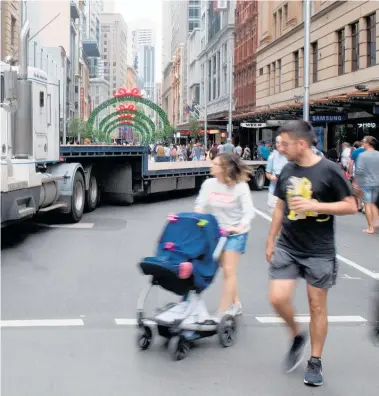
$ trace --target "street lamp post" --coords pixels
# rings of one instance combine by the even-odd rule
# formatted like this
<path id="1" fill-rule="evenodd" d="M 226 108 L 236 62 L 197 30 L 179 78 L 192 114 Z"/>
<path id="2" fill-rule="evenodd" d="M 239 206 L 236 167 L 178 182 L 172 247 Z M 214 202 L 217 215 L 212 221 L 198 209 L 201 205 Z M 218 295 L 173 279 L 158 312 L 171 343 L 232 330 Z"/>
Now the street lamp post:
<path id="1" fill-rule="evenodd" d="M 205 15 L 205 22 L 204 26 L 205 32 L 205 53 L 206 51 L 204 70 L 204 144 L 205 150 L 207 147 L 207 128 L 208 130 L 207 122 L 208 110 L 207 112 L 208 90 L 207 74 L 208 66 L 208 54 L 207 50 L 208 40 L 208 31 L 207 33 L 208 25 L 208 11 L 206 8 Z"/>
<path id="2" fill-rule="evenodd" d="M 228 127 L 229 125 L 228 132 L 228 138 L 232 140 L 232 136 L 233 126 L 232 121 L 233 101 L 233 62 L 232 55 L 230 55 L 229 70 L 229 114 Z"/>
<path id="3" fill-rule="evenodd" d="M 309 121 L 309 94 L 310 66 L 309 62 L 310 58 L 310 0 L 304 0 L 304 91 L 303 114 L 303 121 Z"/>

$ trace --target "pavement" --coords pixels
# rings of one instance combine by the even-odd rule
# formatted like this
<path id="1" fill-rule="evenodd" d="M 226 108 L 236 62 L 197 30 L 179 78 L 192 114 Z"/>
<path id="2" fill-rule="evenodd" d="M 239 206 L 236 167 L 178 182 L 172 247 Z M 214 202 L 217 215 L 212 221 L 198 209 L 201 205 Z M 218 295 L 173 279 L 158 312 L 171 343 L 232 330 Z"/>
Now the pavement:
<path id="1" fill-rule="evenodd" d="M 238 340 L 232 348 L 221 348 L 216 337 L 199 342 L 186 359 L 180 362 L 172 361 L 160 338 L 155 338 L 153 346 L 143 353 L 136 348 L 135 308 L 139 293 L 148 280 L 137 269 L 139 258 L 152 254 L 168 213 L 193 209 L 194 196 L 187 195 L 150 199 L 128 207 L 102 207 L 85 217 L 79 225 L 28 223 L 2 231 L 2 320 L 1 324 L 2 396 L 136 396 L 145 395 L 186 396 L 195 394 L 199 396 L 282 396 L 313 395 L 338 396 L 377 396 L 379 392 L 379 349 L 374 347 L 369 337 L 370 303 L 379 268 L 379 234 L 371 236 L 362 233 L 366 221 L 362 215 L 339 218 L 337 224 L 337 240 L 340 263 L 338 285 L 331 290 L 329 300 L 329 332 L 324 357 L 325 385 L 317 389 L 305 387 L 303 383 L 303 366 L 290 375 L 281 374 L 281 361 L 288 348 L 288 333 L 274 313 L 267 299 L 267 264 L 265 260 L 265 243 L 270 223 L 266 211 L 267 192 L 252 192 L 258 214 L 252 226 L 246 253 L 239 266 L 239 288 L 245 314 L 239 320 Z M 301 280 L 295 298 L 299 321 L 307 327 L 308 315 L 305 285 Z M 220 276 L 203 295 L 210 311 L 216 309 L 220 291 Z M 155 287 L 147 305 L 148 311 L 176 298 Z"/>

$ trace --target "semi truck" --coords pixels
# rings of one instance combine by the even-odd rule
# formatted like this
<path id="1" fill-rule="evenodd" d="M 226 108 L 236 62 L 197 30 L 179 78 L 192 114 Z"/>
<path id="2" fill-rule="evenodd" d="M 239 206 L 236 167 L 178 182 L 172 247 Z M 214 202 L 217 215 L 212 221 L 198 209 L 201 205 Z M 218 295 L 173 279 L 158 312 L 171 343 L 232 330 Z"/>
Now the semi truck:
<path id="1" fill-rule="evenodd" d="M 68 222 L 79 222 L 85 211 L 94 211 L 102 199 L 120 204 L 133 204 L 135 197 L 162 192 L 198 188 L 204 179 L 210 176 L 210 163 L 205 161 L 156 163 L 149 162 L 148 147 L 109 145 L 60 145 L 59 126 L 59 84 L 48 76 L 44 71 L 28 66 L 28 53 L 29 23 L 25 20 L 20 33 L 19 66 L 13 66 L 5 62 L 0 62 L 1 84 L 0 120 L 1 126 L 1 227 L 32 217 L 38 213 L 58 212 L 65 216 Z M 247 161 L 253 172 L 252 186 L 260 191 L 265 186 L 265 161 Z"/>

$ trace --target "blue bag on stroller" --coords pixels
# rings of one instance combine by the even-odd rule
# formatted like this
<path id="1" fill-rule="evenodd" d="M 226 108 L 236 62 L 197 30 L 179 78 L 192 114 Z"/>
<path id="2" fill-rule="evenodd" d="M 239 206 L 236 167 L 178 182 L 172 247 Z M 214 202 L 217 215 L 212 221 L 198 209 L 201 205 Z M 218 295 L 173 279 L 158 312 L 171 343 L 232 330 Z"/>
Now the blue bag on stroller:
<path id="1" fill-rule="evenodd" d="M 236 327 L 235 318 L 227 314 L 219 323 L 214 321 L 209 314 L 204 303 L 200 298 L 200 294 L 211 284 L 219 268 L 219 260 L 222 250 L 227 238 L 220 228 L 214 215 L 189 212 L 183 212 L 176 215 L 170 215 L 169 220 L 159 240 L 155 257 L 144 257 L 139 264 L 143 274 L 151 276 L 151 282 L 140 297 L 137 308 L 139 332 L 138 343 L 141 349 L 146 349 L 150 346 L 152 337 L 151 322 L 156 323 L 159 334 L 169 340 L 169 347 L 175 359 L 180 360 L 186 356 L 189 350 L 190 343 L 197 339 L 211 336 L 218 333 L 222 346 L 231 346 L 234 341 L 234 335 Z M 184 298 L 182 302 L 169 304 L 155 316 L 151 318 L 144 317 L 144 303 L 152 286 L 159 286 Z"/>
<path id="2" fill-rule="evenodd" d="M 156 256 L 144 258 L 140 265 L 144 274 L 153 276 L 156 284 L 179 295 L 186 295 L 190 290 L 194 290 L 199 293 L 205 289 L 210 285 L 218 270 L 219 264 L 213 257 L 213 253 L 216 249 L 221 237 L 221 231 L 214 216 L 207 214 L 200 214 L 189 212 L 184 212 L 174 216 L 170 216 L 170 220 L 161 237 L 157 247 Z M 188 262 L 192 263 L 193 271 L 192 276 L 188 279 L 180 279 L 179 274 L 180 264 L 184 262 Z"/>

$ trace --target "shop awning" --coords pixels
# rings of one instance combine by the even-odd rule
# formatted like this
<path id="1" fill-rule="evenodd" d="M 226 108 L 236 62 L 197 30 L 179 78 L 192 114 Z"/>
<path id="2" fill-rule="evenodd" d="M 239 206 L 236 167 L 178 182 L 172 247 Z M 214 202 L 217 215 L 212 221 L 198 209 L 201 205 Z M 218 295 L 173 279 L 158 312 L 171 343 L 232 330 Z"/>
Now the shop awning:
<path id="1" fill-rule="evenodd" d="M 379 100 L 379 87 L 364 91 L 354 91 L 347 93 L 316 99 L 310 101 L 310 111 L 323 113 L 330 112 L 341 112 L 341 113 L 365 111 L 373 114 L 375 105 Z M 233 117 L 234 120 L 258 120 L 273 116 L 278 116 L 285 117 L 289 119 L 293 118 L 297 118 L 302 111 L 303 107 L 303 102 L 298 103 L 294 102 L 292 103 L 272 108 L 268 107 L 256 110 L 248 113 L 238 114 Z"/>

